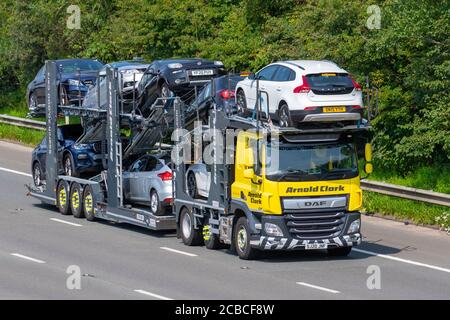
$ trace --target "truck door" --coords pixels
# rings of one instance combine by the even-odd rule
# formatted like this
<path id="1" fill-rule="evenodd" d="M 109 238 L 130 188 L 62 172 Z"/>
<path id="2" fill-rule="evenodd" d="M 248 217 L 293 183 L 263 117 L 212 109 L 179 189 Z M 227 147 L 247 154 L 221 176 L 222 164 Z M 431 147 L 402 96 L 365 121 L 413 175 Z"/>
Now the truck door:
<path id="1" fill-rule="evenodd" d="M 262 204 L 262 191 L 261 164 L 259 160 L 257 144 L 257 139 L 244 134 L 241 134 L 238 138 L 236 153 L 235 178 L 235 182 L 233 183 L 232 190 L 233 198 L 245 202 L 250 210 L 255 211 L 260 211 L 263 209 Z"/>

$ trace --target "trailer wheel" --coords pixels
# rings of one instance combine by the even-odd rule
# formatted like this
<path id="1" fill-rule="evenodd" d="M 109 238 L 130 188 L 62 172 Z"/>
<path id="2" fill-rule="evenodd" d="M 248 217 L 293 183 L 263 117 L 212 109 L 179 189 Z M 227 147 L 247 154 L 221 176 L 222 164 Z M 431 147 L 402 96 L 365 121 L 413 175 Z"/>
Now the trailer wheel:
<path id="1" fill-rule="evenodd" d="M 205 225 L 204 227 L 203 225 L 203 238 L 205 245 L 207 249 L 215 250 L 220 249 L 224 247 L 222 243 L 220 242 L 219 237 L 218 235 L 212 233 L 211 228 L 209 225 Z"/>
<path id="2" fill-rule="evenodd" d="M 95 215 L 95 209 L 94 211 L 95 205 L 95 199 L 92 187 L 89 185 L 87 185 L 84 190 L 83 195 L 83 208 L 84 214 L 87 220 L 90 221 L 94 221 L 96 220 Z"/>
<path id="3" fill-rule="evenodd" d="M 60 180 L 57 187 L 56 199 L 57 201 L 57 206 L 61 214 L 66 215 L 70 215 L 71 211 L 70 212 L 69 188 L 68 183 L 63 180 Z"/>
<path id="4" fill-rule="evenodd" d="M 247 217 L 240 217 L 237 222 L 233 234 L 233 244 L 238 255 L 240 259 L 251 260 L 257 258 L 258 253 L 257 249 L 250 247 L 250 234 Z"/>
<path id="5" fill-rule="evenodd" d="M 184 244 L 190 246 L 196 246 L 202 244 L 202 235 L 201 230 L 194 230 L 194 220 L 193 213 L 188 210 L 187 208 L 183 208 L 180 215 L 180 223 L 179 221 L 181 232 L 181 237 Z"/>
<path id="6" fill-rule="evenodd" d="M 83 202 L 82 201 L 83 197 L 82 196 L 82 189 L 79 183 L 73 183 L 71 188 L 70 195 L 70 204 L 73 216 L 77 218 L 84 218 Z"/>

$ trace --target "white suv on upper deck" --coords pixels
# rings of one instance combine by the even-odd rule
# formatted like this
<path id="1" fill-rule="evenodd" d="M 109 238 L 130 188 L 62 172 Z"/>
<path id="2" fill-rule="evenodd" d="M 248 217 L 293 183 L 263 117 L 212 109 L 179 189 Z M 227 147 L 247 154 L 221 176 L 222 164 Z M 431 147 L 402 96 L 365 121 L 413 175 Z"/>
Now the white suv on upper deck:
<path id="1" fill-rule="evenodd" d="M 361 86 L 351 78 L 349 74 L 334 63 L 329 61 L 297 60 L 272 63 L 262 69 L 255 74 L 251 74 L 236 86 L 236 103 L 244 110 L 248 109 L 253 110 L 256 104 L 256 95 L 257 79 L 259 79 L 259 87 L 261 94 L 262 112 L 267 112 L 267 107 L 271 117 L 279 122 L 280 126 L 291 126 L 296 122 L 326 122 L 357 121 L 362 119 L 363 111 L 363 106 Z"/>

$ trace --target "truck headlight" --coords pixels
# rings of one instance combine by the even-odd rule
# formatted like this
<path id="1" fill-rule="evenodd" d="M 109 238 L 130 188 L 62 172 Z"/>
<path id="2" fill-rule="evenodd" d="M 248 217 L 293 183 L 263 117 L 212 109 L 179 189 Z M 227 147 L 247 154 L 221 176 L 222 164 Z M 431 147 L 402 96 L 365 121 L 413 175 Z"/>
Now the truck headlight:
<path id="1" fill-rule="evenodd" d="M 283 233 L 281 229 L 278 225 L 271 223 L 265 223 L 264 227 L 265 231 L 266 234 L 272 236 L 279 236 L 279 237 L 283 236 Z"/>
<path id="2" fill-rule="evenodd" d="M 359 232 L 361 223 L 361 221 L 362 220 L 358 219 L 354 221 L 350 224 L 350 225 L 347 233 L 350 234 Z"/>

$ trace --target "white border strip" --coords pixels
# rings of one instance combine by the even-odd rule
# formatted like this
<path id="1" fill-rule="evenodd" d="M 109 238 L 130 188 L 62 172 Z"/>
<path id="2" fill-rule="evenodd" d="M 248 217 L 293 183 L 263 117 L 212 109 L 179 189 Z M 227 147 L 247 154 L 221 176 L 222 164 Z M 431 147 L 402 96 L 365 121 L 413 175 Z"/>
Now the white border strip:
<path id="1" fill-rule="evenodd" d="M 149 296 L 162 300 L 173 300 L 173 299 L 159 295 L 153 293 L 140 289 L 135 289 L 134 292 Z"/>
<path id="2" fill-rule="evenodd" d="M 41 264 L 43 264 L 47 262 L 37 259 L 33 258 L 17 253 L 11 253 L 11 255 L 16 257 L 31 261 Z"/>
<path id="3" fill-rule="evenodd" d="M 18 171 L 5 168 L 1 167 L 0 166 L 0 171 L 2 171 L 15 174 L 24 176 L 29 177 L 33 177 L 31 176 L 33 175 L 29 174 L 22 172 Z"/>
<path id="4" fill-rule="evenodd" d="M 84 225 L 74 223 L 59 219 L 55 218 L 50 218 L 50 220 L 61 223 L 66 224 L 77 227 L 81 227 Z"/>
<path id="5" fill-rule="evenodd" d="M 331 293 L 336 294 L 340 293 L 339 291 L 318 286 L 303 282 L 296 282 L 296 284 L 312 288 L 319 290 L 325 291 Z"/>
<path id="6" fill-rule="evenodd" d="M 365 254 L 382 258 L 400 262 L 423 267 L 431 269 L 448 273 L 450 273 L 450 269 L 448 269 L 441 267 L 423 263 L 410 260 L 404 259 L 397 257 L 387 255 L 365 250 L 353 248 L 353 252 L 354 251 Z"/>
<path id="7" fill-rule="evenodd" d="M 192 257 L 194 257 L 198 256 L 198 255 L 181 251 L 174 249 L 166 247 L 161 247 L 159 248 L 165 250 L 170 251 L 176 253 L 181 254 Z"/>

